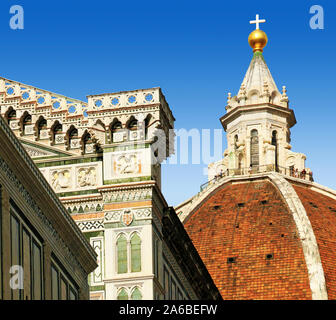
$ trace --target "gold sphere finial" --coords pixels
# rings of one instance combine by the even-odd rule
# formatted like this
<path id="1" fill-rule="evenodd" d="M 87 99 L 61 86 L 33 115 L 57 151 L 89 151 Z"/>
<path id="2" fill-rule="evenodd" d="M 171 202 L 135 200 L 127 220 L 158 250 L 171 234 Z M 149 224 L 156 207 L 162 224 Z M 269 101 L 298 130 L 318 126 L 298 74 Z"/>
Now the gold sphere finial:
<path id="1" fill-rule="evenodd" d="M 268 41 L 268 40 L 267 36 L 265 32 L 259 29 L 259 27 L 260 23 L 264 23 L 267 21 L 264 19 L 259 19 L 259 14 L 256 15 L 256 20 L 250 21 L 250 24 L 256 24 L 256 30 L 253 31 L 249 36 L 248 41 L 250 45 L 253 49 L 253 53 L 257 51 L 262 52 Z"/>
<path id="2" fill-rule="evenodd" d="M 253 51 L 253 52 L 260 51 L 258 52 L 263 52 L 263 49 L 266 45 L 268 41 L 268 40 L 267 36 L 265 32 L 259 29 L 255 30 L 249 35 L 248 40 L 250 46 L 252 47 Z"/>

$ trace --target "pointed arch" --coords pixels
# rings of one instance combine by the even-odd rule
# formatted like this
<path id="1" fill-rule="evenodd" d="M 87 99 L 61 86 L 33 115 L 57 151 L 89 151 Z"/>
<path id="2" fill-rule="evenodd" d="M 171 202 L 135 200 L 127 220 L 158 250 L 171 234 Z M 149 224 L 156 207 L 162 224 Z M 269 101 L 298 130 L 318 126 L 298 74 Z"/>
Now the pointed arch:
<path id="1" fill-rule="evenodd" d="M 142 294 L 139 288 L 137 287 L 135 287 L 132 292 L 131 296 L 131 300 L 142 300 Z"/>
<path id="2" fill-rule="evenodd" d="M 40 116 L 36 122 L 35 127 L 35 131 L 37 139 L 40 139 L 41 137 L 41 131 L 47 129 L 47 120 L 42 116 Z"/>
<path id="3" fill-rule="evenodd" d="M 131 272 L 140 272 L 141 270 L 141 239 L 137 232 L 132 234 L 130 242 L 131 250 Z"/>
<path id="4" fill-rule="evenodd" d="M 63 134 L 63 126 L 58 120 L 56 121 L 55 121 L 51 127 L 50 133 L 51 135 L 51 139 L 52 145 L 55 144 L 59 143 L 63 143 L 64 139 Z"/>
<path id="5" fill-rule="evenodd" d="M 77 128 L 73 125 L 71 125 L 66 134 L 66 139 L 67 149 L 77 149 L 79 146 L 79 139 L 78 132 Z"/>
<path id="6" fill-rule="evenodd" d="M 110 141 L 111 143 L 116 142 L 122 142 L 124 137 L 120 136 L 121 133 L 122 136 L 123 128 L 121 121 L 119 119 L 115 118 L 112 122 L 109 127 L 110 139 Z M 119 132 L 120 134 L 118 134 Z"/>
<path id="7" fill-rule="evenodd" d="M 137 133 L 139 125 L 138 120 L 133 116 L 131 116 L 129 120 L 126 123 L 126 127 L 128 131 L 128 139 L 131 140 L 136 140 L 138 139 L 138 135 Z"/>
<path id="8" fill-rule="evenodd" d="M 125 235 L 124 234 L 120 234 L 117 240 L 117 272 L 118 274 L 127 273 L 128 269 L 127 263 L 128 265 L 127 252 L 127 240 Z"/>
<path id="9" fill-rule="evenodd" d="M 95 122 L 94 127 L 95 128 L 99 129 L 97 130 L 101 130 L 105 131 L 106 129 L 106 127 L 102 120 L 99 119 Z"/>
<path id="10" fill-rule="evenodd" d="M 151 121 L 153 117 L 152 114 L 148 114 L 145 119 L 144 121 L 145 131 L 145 139 L 148 139 L 148 131 L 150 124 Z"/>
<path id="11" fill-rule="evenodd" d="M 8 124 L 9 124 L 11 120 L 15 120 L 17 119 L 16 116 L 17 116 L 16 111 L 13 107 L 9 107 L 7 111 L 5 113 L 4 117 Z"/>
<path id="12" fill-rule="evenodd" d="M 87 130 L 86 129 L 84 133 L 82 136 L 81 140 L 82 154 L 88 153 L 92 153 L 95 152 L 94 143 L 91 133 Z"/>
<path id="13" fill-rule="evenodd" d="M 121 288 L 119 291 L 117 298 L 117 300 L 129 300 L 128 298 L 128 294 L 126 289 L 125 288 Z"/>
<path id="14" fill-rule="evenodd" d="M 21 117 L 20 120 L 20 124 L 21 134 L 24 135 L 31 134 L 33 133 L 30 129 L 29 131 L 26 129 L 32 125 L 32 117 L 26 110 Z"/>

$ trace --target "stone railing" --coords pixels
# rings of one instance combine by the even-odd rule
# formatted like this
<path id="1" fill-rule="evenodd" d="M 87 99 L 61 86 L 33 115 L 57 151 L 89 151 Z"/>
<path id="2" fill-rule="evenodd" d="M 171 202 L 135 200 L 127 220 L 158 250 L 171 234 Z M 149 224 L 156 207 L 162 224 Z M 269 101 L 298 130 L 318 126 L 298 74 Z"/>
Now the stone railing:
<path id="1" fill-rule="evenodd" d="M 136 107 L 137 105 L 141 105 L 160 104 L 160 92 L 159 88 L 151 88 L 153 89 L 148 89 L 114 93 L 88 96 L 88 110 L 97 110 L 112 109 L 128 107 Z"/>
<path id="2" fill-rule="evenodd" d="M 262 166 L 257 166 L 245 168 L 233 169 L 227 169 L 224 173 L 224 171 L 215 176 L 213 179 L 205 183 L 200 186 L 200 191 L 202 191 L 208 187 L 209 185 L 214 183 L 223 177 L 234 176 L 247 176 L 253 174 L 263 173 L 270 172 L 277 172 L 283 175 L 301 179 L 312 182 L 314 182 L 312 172 L 308 172 L 304 170 L 303 171 L 299 171 L 295 169 L 291 168 L 287 168 L 273 165 L 264 165 Z"/>
<path id="3" fill-rule="evenodd" d="M 20 99 L 21 104 L 25 104 L 34 106 L 34 108 L 42 108 L 51 107 L 51 113 L 63 113 L 66 111 L 67 116 L 75 116 L 82 115 L 86 116 L 87 107 L 87 103 L 82 101 L 66 97 L 62 95 L 54 93 L 27 85 L 22 84 L 14 81 L 3 78 L 0 78 L 0 92 L 5 93 L 7 99 Z"/>

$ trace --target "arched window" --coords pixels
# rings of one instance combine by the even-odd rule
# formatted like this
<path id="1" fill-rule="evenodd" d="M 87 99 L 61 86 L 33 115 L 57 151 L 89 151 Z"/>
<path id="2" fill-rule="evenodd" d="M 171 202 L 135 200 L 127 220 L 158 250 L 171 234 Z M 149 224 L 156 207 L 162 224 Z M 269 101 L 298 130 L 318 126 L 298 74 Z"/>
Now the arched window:
<path id="1" fill-rule="evenodd" d="M 43 118 L 42 118 L 38 121 L 37 126 L 37 136 L 40 140 L 40 138 L 46 138 L 43 136 L 41 136 L 41 131 L 47 129 L 47 121 Z"/>
<path id="2" fill-rule="evenodd" d="M 55 144 L 59 144 L 64 142 L 63 129 L 62 124 L 61 124 L 57 122 L 53 127 L 52 129 L 52 133 L 53 137 L 52 136 L 53 141 Z"/>
<path id="3" fill-rule="evenodd" d="M 135 119 L 131 121 L 129 125 L 129 129 L 135 131 L 133 130 L 137 130 L 138 125 L 138 121 Z"/>
<path id="4" fill-rule="evenodd" d="M 129 132 L 129 139 L 132 140 L 137 140 L 138 138 L 138 134 L 137 129 L 138 131 L 138 121 L 136 119 L 132 119 L 134 120 L 131 120 L 128 126 Z"/>
<path id="5" fill-rule="evenodd" d="M 254 130 L 251 131 L 251 153 L 251 163 L 250 163 L 252 167 L 258 167 L 259 165 L 259 144 L 258 131 L 254 129 Z"/>
<path id="6" fill-rule="evenodd" d="M 118 121 L 113 124 L 112 123 L 111 130 L 111 142 L 121 142 L 125 139 L 123 139 L 124 136 L 122 128 L 122 123 L 119 121 Z"/>
<path id="7" fill-rule="evenodd" d="M 92 153 L 94 152 L 93 145 L 93 141 L 91 135 L 92 134 L 86 133 L 83 137 L 83 149 L 84 153 Z"/>
<path id="8" fill-rule="evenodd" d="M 136 232 L 131 238 L 131 272 L 140 272 L 141 270 L 141 240 L 138 234 Z"/>
<path id="9" fill-rule="evenodd" d="M 234 147 L 236 151 L 238 148 L 238 135 L 235 135 L 234 138 Z"/>
<path id="10" fill-rule="evenodd" d="M 150 120 L 151 122 L 152 115 L 148 115 L 145 120 L 145 124 L 144 122 L 145 128 L 145 139 L 148 139 L 148 131 Z"/>
<path id="11" fill-rule="evenodd" d="M 24 135 L 33 134 L 33 128 L 31 127 L 32 123 L 32 119 L 31 115 L 27 114 L 23 119 L 22 126 L 22 131 Z"/>
<path id="12" fill-rule="evenodd" d="M 11 123 L 9 122 L 16 120 L 16 112 L 15 110 L 11 110 L 8 114 L 7 118 L 8 122 L 9 125 Z"/>
<path id="13" fill-rule="evenodd" d="M 118 297 L 117 295 L 117 300 L 128 300 L 128 295 L 126 290 L 124 289 L 126 288 L 122 288 L 119 292 Z"/>
<path id="14" fill-rule="evenodd" d="M 142 300 L 142 296 L 141 292 L 137 286 L 133 291 L 131 295 L 131 300 Z"/>
<path id="15" fill-rule="evenodd" d="M 124 235 L 120 235 L 117 241 L 117 270 L 118 274 L 127 273 L 127 241 L 125 236 Z"/>
<path id="16" fill-rule="evenodd" d="M 73 128 L 69 133 L 69 144 L 70 148 L 75 149 L 75 148 L 79 148 L 78 131 L 76 128 Z"/>
<path id="17" fill-rule="evenodd" d="M 273 131 L 272 134 L 272 145 L 275 146 L 275 170 L 278 171 L 278 146 L 277 131 Z"/>

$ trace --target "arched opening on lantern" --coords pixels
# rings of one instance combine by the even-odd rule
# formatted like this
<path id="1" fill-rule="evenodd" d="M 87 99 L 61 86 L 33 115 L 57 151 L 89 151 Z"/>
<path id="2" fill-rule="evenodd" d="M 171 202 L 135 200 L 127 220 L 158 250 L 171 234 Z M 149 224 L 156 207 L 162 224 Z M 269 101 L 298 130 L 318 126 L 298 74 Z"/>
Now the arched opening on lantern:
<path id="1" fill-rule="evenodd" d="M 251 159 L 250 164 L 252 168 L 254 168 L 258 169 L 259 165 L 259 142 L 258 131 L 255 129 L 254 128 L 251 132 L 250 151 Z"/>
<path id="2" fill-rule="evenodd" d="M 274 130 L 272 133 L 272 145 L 275 146 L 275 157 L 274 161 L 275 165 L 275 169 L 277 172 L 279 168 L 278 167 L 278 142 L 277 131 Z"/>

